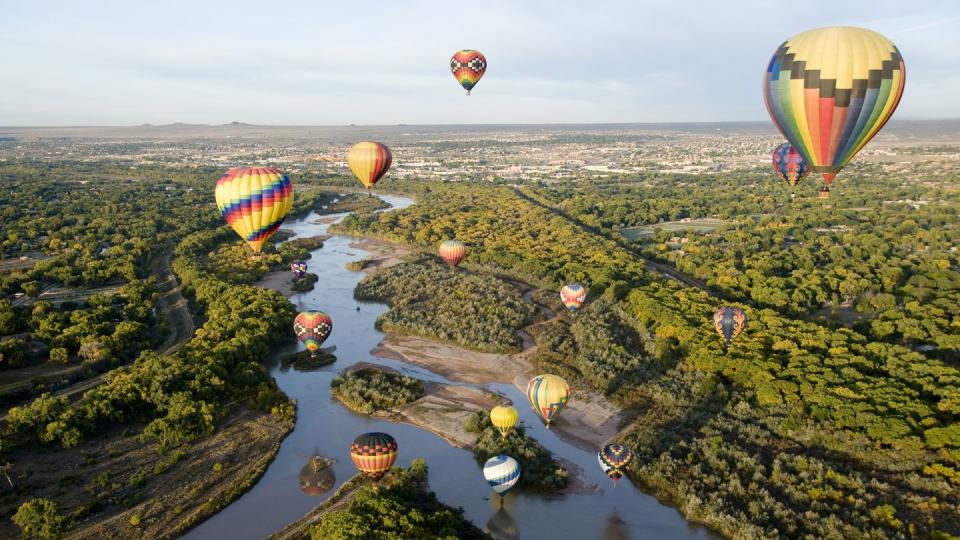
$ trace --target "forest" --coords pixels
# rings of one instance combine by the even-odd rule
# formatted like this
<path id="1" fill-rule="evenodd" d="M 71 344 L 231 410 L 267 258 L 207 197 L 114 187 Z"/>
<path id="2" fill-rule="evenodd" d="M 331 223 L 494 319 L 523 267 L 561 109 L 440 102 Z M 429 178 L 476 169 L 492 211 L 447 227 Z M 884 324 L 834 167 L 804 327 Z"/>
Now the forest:
<path id="1" fill-rule="evenodd" d="M 371 414 L 377 411 L 405 405 L 419 399 L 424 393 L 423 385 L 418 379 L 393 372 L 371 368 L 348 371 L 337 376 L 331 381 L 331 394 L 352 410 L 364 414 Z"/>
<path id="2" fill-rule="evenodd" d="M 477 433 L 478 437 L 473 447 L 474 458 L 481 467 L 489 458 L 502 454 L 507 455 L 517 460 L 520 466 L 521 474 L 517 485 L 521 488 L 537 491 L 550 492 L 560 490 L 567 486 L 570 474 L 538 441 L 526 435 L 523 426 L 518 425 L 511 429 L 505 439 L 492 424 L 488 413 L 478 411 L 468 418 L 465 430 L 472 433 Z"/>
<path id="3" fill-rule="evenodd" d="M 417 459 L 406 469 L 395 467 L 377 490 L 369 486 L 360 487 L 344 509 L 331 511 L 325 514 L 320 523 L 310 529 L 310 537 L 315 540 L 344 540 L 362 538 L 374 538 L 388 540 L 404 540 L 414 538 L 433 538 L 446 540 L 467 539 L 484 539 L 489 537 L 463 517 L 463 510 L 451 508 L 441 503 L 429 489 L 427 483 L 428 469 L 423 459 Z"/>
<path id="4" fill-rule="evenodd" d="M 387 332 L 399 332 L 453 342 L 470 349 L 487 352 L 513 352 L 519 350 L 520 343 L 515 331 L 530 323 L 535 312 L 533 306 L 522 300 L 522 291 L 510 282 L 488 275 L 477 275 L 459 268 L 449 268 L 434 257 L 424 255 L 366 277 L 355 289 L 354 296 L 360 300 L 374 300 L 386 302 L 391 308 L 377 320 L 378 329 Z"/>
<path id="5" fill-rule="evenodd" d="M 463 265 L 553 288 L 571 280 L 586 283 L 594 302 L 576 318 L 541 328 L 537 338 L 549 352 L 537 359 L 541 366 L 607 393 L 635 417 L 621 435 L 641 456 L 630 476 L 673 502 L 687 514 L 731 535 L 832 535 L 866 531 L 877 536 L 960 530 L 957 508 L 960 482 L 960 377 L 953 354 L 925 354 L 893 340 L 880 340 L 857 329 L 828 324 L 711 290 L 698 290 L 655 276 L 645 269 L 644 252 L 617 235 L 612 225 L 580 218 L 563 205 L 589 189 L 536 186 L 520 188 L 461 184 L 410 185 L 419 203 L 407 209 L 382 215 L 358 215 L 343 222 L 342 228 L 432 249 L 440 239 L 453 236 L 466 242 L 471 252 Z M 630 205 L 643 206 L 659 188 L 675 197 L 677 206 L 692 215 L 734 218 L 783 206 L 786 189 L 749 190 L 767 171 L 758 171 L 748 178 L 644 177 L 642 186 L 631 186 L 628 178 L 599 187 L 598 199 L 613 200 L 617 193 Z M 724 301 L 746 308 L 750 322 L 747 331 L 726 354 L 709 318 Z M 861 194 L 851 204 L 907 210 Z M 801 197 L 797 207 L 824 203 Z M 734 194 L 720 194 L 734 185 Z"/>

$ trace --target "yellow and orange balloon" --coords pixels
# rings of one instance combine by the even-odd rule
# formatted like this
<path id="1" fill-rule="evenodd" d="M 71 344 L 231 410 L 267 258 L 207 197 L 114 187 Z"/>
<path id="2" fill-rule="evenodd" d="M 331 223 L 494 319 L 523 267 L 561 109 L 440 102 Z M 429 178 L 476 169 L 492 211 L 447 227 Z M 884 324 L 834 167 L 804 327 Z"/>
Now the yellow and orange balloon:
<path id="1" fill-rule="evenodd" d="M 353 145 L 347 153 L 347 161 L 350 169 L 368 191 L 369 194 L 370 190 L 388 171 L 392 162 L 392 154 L 388 147 L 382 143 L 370 141 L 363 141 Z"/>
<path id="2" fill-rule="evenodd" d="M 218 179 L 215 190 L 216 202 L 222 216 L 238 235 L 242 237 L 256 253 L 260 253 L 265 243 L 279 228 L 292 207 L 294 196 L 293 185 L 286 174 L 275 168 L 231 168 Z"/>
<path id="3" fill-rule="evenodd" d="M 852 27 L 827 27 L 803 32 L 788 39 L 777 49 L 770 61 L 764 77 L 763 94 L 769 116 L 813 171 L 822 175 L 828 187 L 837 174 L 879 131 L 890 118 L 901 99 L 905 84 L 905 65 L 898 49 L 889 39 L 871 30 Z"/>

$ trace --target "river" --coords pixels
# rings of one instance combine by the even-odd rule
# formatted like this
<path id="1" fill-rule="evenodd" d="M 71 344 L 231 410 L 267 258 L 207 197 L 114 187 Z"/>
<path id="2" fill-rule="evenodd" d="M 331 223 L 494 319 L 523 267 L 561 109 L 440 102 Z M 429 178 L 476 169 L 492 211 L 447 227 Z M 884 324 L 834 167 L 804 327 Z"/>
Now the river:
<path id="1" fill-rule="evenodd" d="M 462 507 L 468 520 L 504 538 L 618 539 L 623 538 L 717 538 L 704 527 L 687 522 L 677 510 L 642 492 L 626 479 L 615 489 L 599 467 L 594 453 L 577 448 L 546 429 L 527 404 L 524 393 L 510 384 L 483 385 L 512 399 L 529 434 L 557 456 L 580 467 L 583 481 L 598 488 L 589 493 L 542 495 L 515 490 L 507 496 L 503 509 L 482 475 L 481 469 L 469 451 L 453 447 L 432 432 L 404 424 L 397 424 L 352 413 L 330 395 L 330 382 L 340 370 L 361 361 L 389 366 L 421 379 L 444 382 L 450 381 L 421 367 L 394 360 L 379 359 L 370 354 L 384 336 L 374 328 L 375 319 L 388 308 L 383 303 L 359 302 L 352 297 L 355 286 L 366 274 L 346 270 L 345 263 L 363 258 L 369 253 L 349 246 L 355 239 L 334 234 L 308 261 L 309 271 L 320 276 L 315 290 L 290 297 L 299 310 L 320 309 L 332 315 L 334 330 L 324 346 L 336 346 L 336 363 L 307 373 L 275 366 L 270 370 L 282 390 L 299 404 L 295 428 L 282 444 L 274 461 L 253 488 L 220 512 L 186 534 L 184 539 L 263 539 L 306 514 L 337 488 L 315 498 L 299 490 L 298 473 L 313 453 L 335 458 L 336 487 L 356 473 L 347 449 L 356 435 L 373 430 L 391 433 L 399 443 L 398 465 L 407 466 L 413 458 L 423 457 L 428 465 L 430 487 L 445 504 Z M 320 216 L 314 213 L 282 227 L 304 237 L 325 234 L 329 225 L 314 223 Z M 382 195 L 396 210 L 414 203 L 410 198 Z"/>

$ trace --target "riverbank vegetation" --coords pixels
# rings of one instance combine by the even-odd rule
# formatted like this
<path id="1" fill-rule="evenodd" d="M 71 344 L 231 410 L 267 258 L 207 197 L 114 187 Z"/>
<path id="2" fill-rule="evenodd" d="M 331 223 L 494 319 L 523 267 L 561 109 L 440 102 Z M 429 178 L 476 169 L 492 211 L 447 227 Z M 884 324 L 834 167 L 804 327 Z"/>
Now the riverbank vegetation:
<path id="1" fill-rule="evenodd" d="M 315 540 L 344 540 L 360 538 L 431 538 L 484 539 L 490 538 L 465 518 L 462 509 L 455 509 L 441 503 L 429 489 L 427 481 L 428 471 L 423 459 L 415 459 L 408 469 L 394 468 L 377 489 L 367 485 L 359 488 L 350 500 L 345 509 L 331 511 L 323 515 L 320 523 L 310 528 L 310 537 Z"/>
<path id="2" fill-rule="evenodd" d="M 550 492 L 563 489 L 569 481 L 567 470 L 553 458 L 552 454 L 534 439 L 527 436 L 523 427 L 519 424 L 511 430 L 505 439 L 490 421 L 488 413 L 480 411 L 473 414 L 467 421 L 465 428 L 466 432 L 479 434 L 472 450 L 475 459 L 481 467 L 489 458 L 501 454 L 505 454 L 517 460 L 521 469 L 521 475 L 518 483 L 520 487 L 536 491 Z"/>
<path id="3" fill-rule="evenodd" d="M 390 214 L 347 217 L 340 228 L 431 248 L 442 238 L 458 237 L 471 247 L 466 263 L 471 269 L 506 274 L 554 287 L 573 280 L 588 284 L 592 304 L 582 313 L 533 330 L 541 347 L 536 363 L 607 394 L 634 416 L 620 438 L 635 447 L 638 458 L 630 476 L 679 506 L 688 515 L 731 535 L 831 536 L 859 532 L 885 538 L 908 531 L 960 533 L 958 474 L 960 467 L 960 373 L 943 353 L 922 353 L 871 333 L 810 320 L 789 310 L 744 303 L 751 322 L 727 354 L 709 319 L 720 304 L 738 302 L 742 297 L 712 290 L 719 298 L 647 272 L 640 250 L 614 235 L 613 226 L 642 224 L 611 217 L 600 198 L 632 207 L 670 203 L 685 211 L 662 216 L 672 219 L 713 215 L 726 219 L 741 219 L 759 212 L 804 212 L 822 202 L 810 199 L 788 203 L 771 187 L 751 191 L 761 182 L 775 182 L 759 169 L 740 178 L 653 174 L 633 184 L 628 178 L 585 186 L 514 188 L 489 185 L 443 184 L 418 192 L 418 204 Z M 884 205 L 887 177 L 866 168 L 860 172 L 878 185 L 844 203 L 908 215 L 912 205 Z M 943 268 L 918 265 L 911 271 L 935 282 Z M 583 195 L 593 202 L 578 210 L 565 201 Z M 918 227 L 938 227 L 938 220 L 914 221 Z M 827 282 L 831 267 L 811 271 Z M 955 211 L 959 205 L 949 196 L 941 199 Z M 955 272 L 955 254 L 950 254 L 945 263 Z M 591 189 L 602 195 L 590 199 Z"/>
<path id="4" fill-rule="evenodd" d="M 420 380 L 393 372 L 375 368 L 364 368 L 344 372 L 335 377 L 331 383 L 331 394 L 353 411 L 363 414 L 371 414 L 377 411 L 398 407 L 413 402 L 424 395 L 424 387 Z"/>
<path id="5" fill-rule="evenodd" d="M 522 300 L 522 292 L 516 285 L 493 276 L 477 275 L 443 265 L 431 256 L 422 256 L 408 262 L 390 267 L 365 278 L 355 289 L 355 299 L 386 302 L 391 308 L 377 319 L 377 328 L 387 332 L 398 332 L 454 342 L 466 348 L 488 352 L 509 352 L 519 350 L 520 341 L 515 332 L 533 320 L 535 308 Z"/>

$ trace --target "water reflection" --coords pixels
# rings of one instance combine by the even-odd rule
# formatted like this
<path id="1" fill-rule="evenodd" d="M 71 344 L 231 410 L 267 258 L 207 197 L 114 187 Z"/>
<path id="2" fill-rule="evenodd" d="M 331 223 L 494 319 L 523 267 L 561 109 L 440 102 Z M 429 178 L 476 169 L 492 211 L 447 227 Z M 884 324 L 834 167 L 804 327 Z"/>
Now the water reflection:
<path id="1" fill-rule="evenodd" d="M 615 508 L 607 519 L 599 535 L 599 540 L 629 540 L 630 536 L 629 526 L 619 515 Z"/>
<path id="2" fill-rule="evenodd" d="M 336 482 L 336 478 L 334 470 L 332 466 L 335 462 L 335 460 L 320 456 L 316 451 L 313 456 L 309 458 L 301 470 L 298 476 L 298 485 L 303 492 L 310 496 L 317 496 L 322 495 L 332 489 Z"/>
<path id="3" fill-rule="evenodd" d="M 500 506 L 487 522 L 486 526 L 486 530 L 490 535 L 499 540 L 516 540 L 520 538 L 520 533 L 519 528 L 516 522 L 504 506 Z"/>

